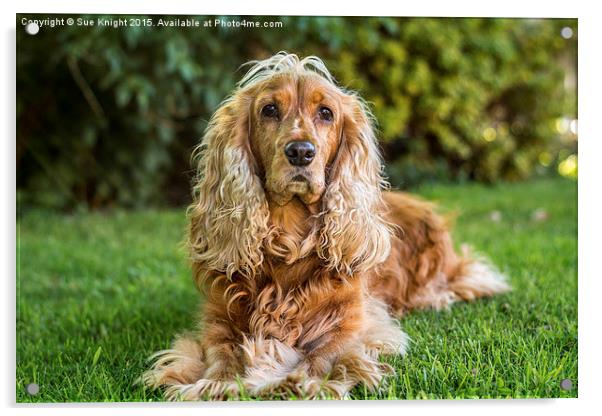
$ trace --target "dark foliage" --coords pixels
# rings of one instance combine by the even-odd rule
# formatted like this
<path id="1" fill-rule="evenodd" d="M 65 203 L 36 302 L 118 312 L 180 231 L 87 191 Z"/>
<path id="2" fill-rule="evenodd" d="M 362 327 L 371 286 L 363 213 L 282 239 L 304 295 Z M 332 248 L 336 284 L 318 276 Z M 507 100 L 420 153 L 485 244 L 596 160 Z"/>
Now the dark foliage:
<path id="1" fill-rule="evenodd" d="M 567 147 L 572 153 L 576 143 L 558 132 L 558 118 L 575 115 L 575 91 L 565 87 L 564 78 L 576 69 L 576 35 L 568 40 L 560 36 L 561 27 L 569 26 L 576 33 L 576 20 L 382 18 L 246 17 L 259 22 L 282 21 L 283 28 L 209 28 L 155 27 L 160 16 L 152 16 L 155 28 L 142 25 L 148 17 L 140 17 L 141 26 L 124 28 L 67 26 L 43 29 L 34 37 L 17 30 L 17 189 L 21 207 L 40 205 L 57 208 L 126 206 L 130 207 L 184 203 L 189 199 L 190 153 L 201 136 L 208 118 L 242 75 L 239 65 L 249 60 L 264 58 L 280 50 L 321 56 L 343 86 L 359 91 L 372 105 L 379 124 L 381 142 L 393 186 L 405 187 L 427 180 L 475 180 L 488 182 L 526 178 L 543 164 L 551 165 Z M 200 22 L 217 18 L 196 16 Z M 222 17 L 226 20 L 241 20 L 245 17 Z"/>

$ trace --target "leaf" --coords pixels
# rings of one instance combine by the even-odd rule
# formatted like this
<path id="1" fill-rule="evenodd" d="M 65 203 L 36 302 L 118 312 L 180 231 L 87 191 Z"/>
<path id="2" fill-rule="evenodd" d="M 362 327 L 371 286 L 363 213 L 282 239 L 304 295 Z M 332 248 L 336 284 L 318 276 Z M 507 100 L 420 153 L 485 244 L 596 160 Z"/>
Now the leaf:
<path id="1" fill-rule="evenodd" d="M 100 346 L 99 346 L 96 351 L 93 357 L 92 364 L 92 366 L 95 366 L 97 363 L 100 357 L 102 351 L 102 347 Z"/>

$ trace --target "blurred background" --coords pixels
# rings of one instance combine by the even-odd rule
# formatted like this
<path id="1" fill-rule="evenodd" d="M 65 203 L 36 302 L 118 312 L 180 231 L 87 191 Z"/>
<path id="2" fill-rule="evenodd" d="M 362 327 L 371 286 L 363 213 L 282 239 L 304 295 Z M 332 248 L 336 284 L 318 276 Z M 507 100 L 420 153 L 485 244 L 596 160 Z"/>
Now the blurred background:
<path id="1" fill-rule="evenodd" d="M 190 200 L 191 152 L 202 136 L 207 120 L 245 72 L 239 66 L 249 60 L 265 58 L 281 50 L 322 58 L 341 85 L 358 91 L 373 106 L 387 170 L 392 187 L 407 189 L 429 182 L 484 182 L 517 181 L 536 176 L 577 177 L 577 19 L 492 19 L 458 18 L 226 17 L 222 19 L 282 23 L 282 27 L 267 28 L 97 27 L 43 27 L 35 37 L 24 32 L 20 19 L 34 15 L 17 15 L 17 199 L 20 212 L 39 207 L 62 211 L 185 205 Z M 196 15 L 195 20 L 216 19 Z"/>

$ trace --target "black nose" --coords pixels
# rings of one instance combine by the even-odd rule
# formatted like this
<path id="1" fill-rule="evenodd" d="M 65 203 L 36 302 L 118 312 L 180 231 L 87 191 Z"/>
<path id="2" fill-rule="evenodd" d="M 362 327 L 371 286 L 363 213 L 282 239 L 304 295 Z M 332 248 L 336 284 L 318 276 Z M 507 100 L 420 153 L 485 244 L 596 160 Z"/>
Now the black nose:
<path id="1" fill-rule="evenodd" d="M 311 163 L 315 156 L 315 146 L 311 142 L 305 141 L 290 141 L 285 147 L 284 152 L 290 163 L 295 166 L 305 166 Z"/>

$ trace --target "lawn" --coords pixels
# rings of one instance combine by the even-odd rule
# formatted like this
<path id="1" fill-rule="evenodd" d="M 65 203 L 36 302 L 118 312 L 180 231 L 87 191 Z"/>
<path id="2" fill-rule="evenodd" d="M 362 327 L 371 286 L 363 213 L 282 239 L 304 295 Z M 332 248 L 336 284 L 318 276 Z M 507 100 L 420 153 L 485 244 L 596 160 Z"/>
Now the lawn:
<path id="1" fill-rule="evenodd" d="M 191 280 L 182 244 L 185 226 L 184 209 L 161 211 L 123 212 L 62 215 L 38 211 L 24 213 L 18 220 L 17 297 L 17 402 L 161 401 L 161 395 L 131 384 L 147 367 L 146 358 L 154 351 L 168 347 L 175 334 L 194 326 L 199 299 Z M 370 393 L 359 387 L 353 391 L 353 399 L 419 399 L 442 398 L 577 397 L 577 182 L 561 179 L 548 179 L 516 184 L 506 184 L 490 187 L 479 185 L 435 185 L 422 187 L 415 192 L 440 203 L 442 211 L 457 214 L 454 233 L 457 244 L 465 242 L 489 256 L 510 278 L 515 291 L 493 299 L 455 305 L 449 312 L 420 311 L 409 314 L 401 323 L 413 341 L 406 357 L 388 360 L 398 371 L 378 393 Z M 25 390 L 30 382 L 41 386 L 38 395 L 30 396 Z M 565 392 L 559 385 L 562 379 L 572 379 L 573 389 Z"/>

